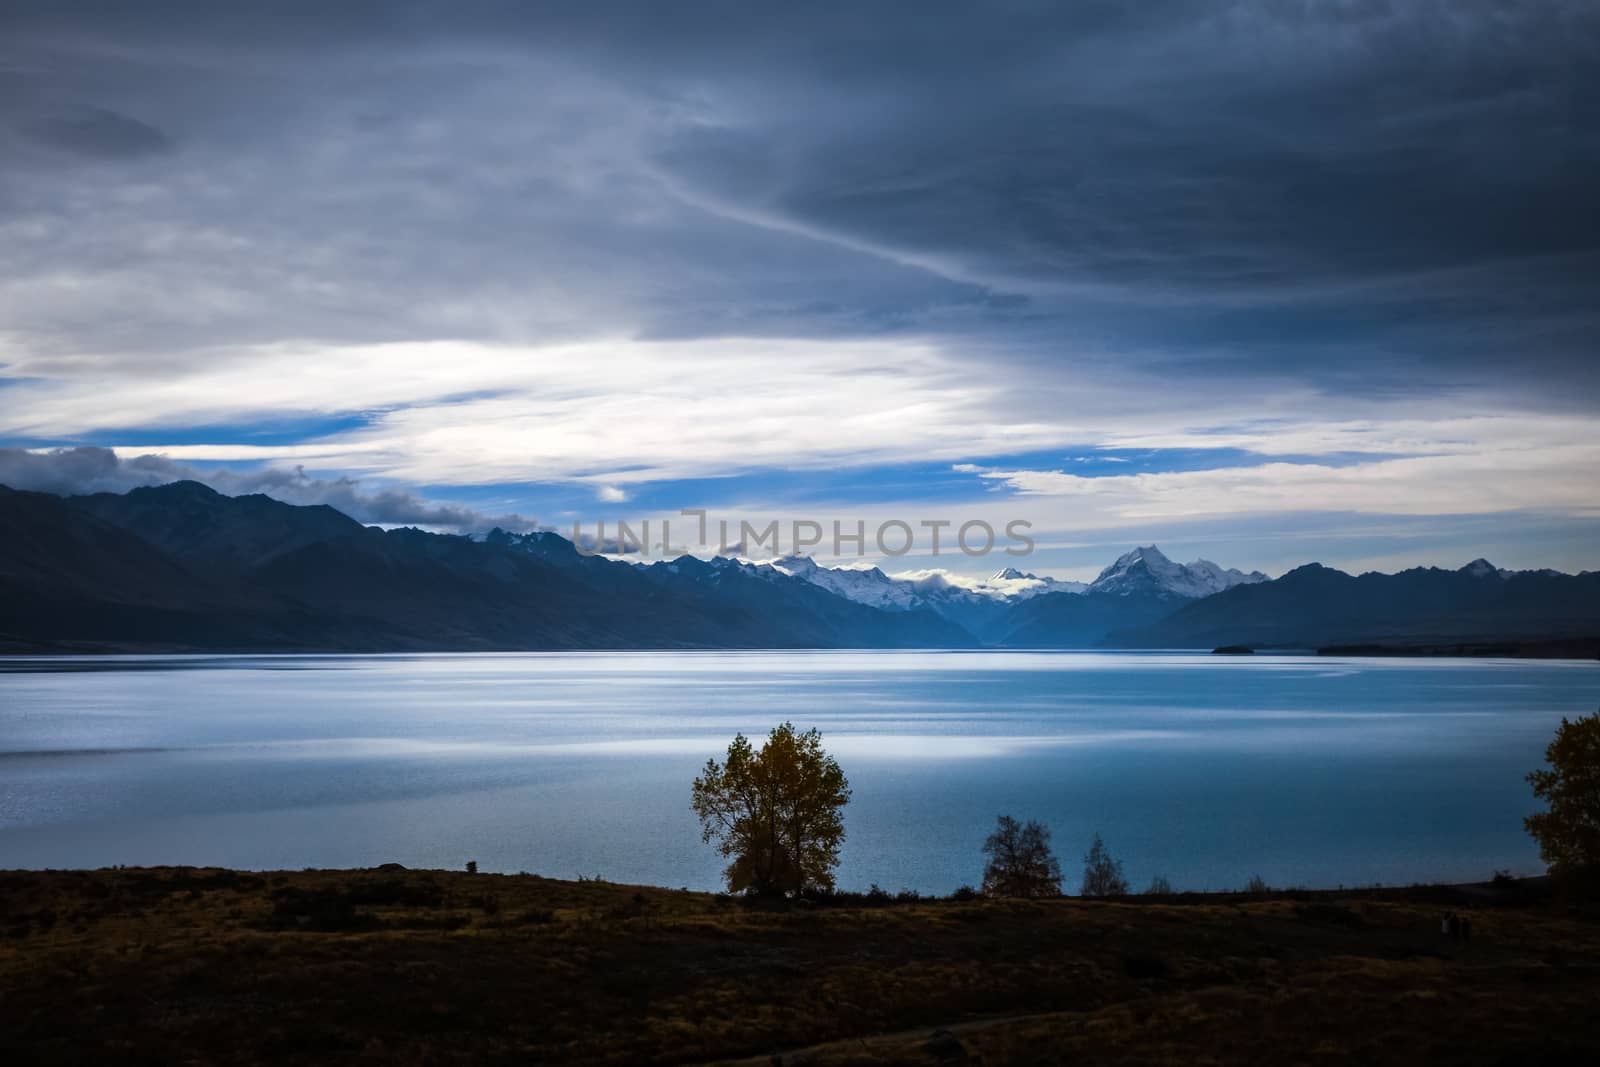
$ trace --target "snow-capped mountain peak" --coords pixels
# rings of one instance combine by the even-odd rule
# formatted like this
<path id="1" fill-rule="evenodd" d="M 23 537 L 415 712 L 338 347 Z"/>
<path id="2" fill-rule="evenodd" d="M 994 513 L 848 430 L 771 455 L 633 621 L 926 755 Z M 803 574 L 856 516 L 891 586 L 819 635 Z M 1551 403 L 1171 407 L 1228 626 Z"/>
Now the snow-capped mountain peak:
<path id="1" fill-rule="evenodd" d="M 1022 571 L 1014 567 L 1006 567 L 986 580 L 972 583 L 967 588 L 972 593 L 1003 601 L 1023 600 L 1046 593 L 1062 592 L 1067 593 L 1083 593 L 1088 587 L 1085 583 L 1063 580 Z"/>
<path id="2" fill-rule="evenodd" d="M 1170 559 L 1161 552 L 1158 547 L 1153 544 L 1148 546 L 1137 546 L 1120 557 L 1108 570 L 1130 566 L 1142 560 L 1155 566 L 1171 565 Z"/>
<path id="3" fill-rule="evenodd" d="M 1234 569 L 1225 569 L 1211 561 L 1198 559 L 1186 565 L 1173 562 L 1154 545 L 1133 548 L 1104 570 L 1090 585 L 1091 592 L 1123 595 L 1152 593 L 1190 598 L 1204 597 L 1238 585 L 1266 581 L 1268 577 L 1260 572 L 1245 573 Z"/>
<path id="4" fill-rule="evenodd" d="M 1459 572 L 1474 577 L 1505 577 L 1509 573 L 1496 567 L 1486 559 L 1479 557 L 1461 568 Z"/>

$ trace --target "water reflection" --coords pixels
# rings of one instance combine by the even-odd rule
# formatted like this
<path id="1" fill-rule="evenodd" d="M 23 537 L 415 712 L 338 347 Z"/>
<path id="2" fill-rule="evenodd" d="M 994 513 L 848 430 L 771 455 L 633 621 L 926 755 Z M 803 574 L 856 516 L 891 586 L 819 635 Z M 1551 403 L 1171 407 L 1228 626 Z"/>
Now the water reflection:
<path id="1" fill-rule="evenodd" d="M 1594 710 L 1600 676 L 1594 663 L 1463 660 L 1345 660 L 1295 656 L 1217 657 L 1188 654 L 747 652 L 400 656 L 94 657 L 0 661 L 0 867 L 185 862 L 255 867 L 343 866 L 382 862 L 532 871 L 711 887 L 719 864 L 701 845 L 686 803 L 689 779 L 738 730 L 756 737 L 783 719 L 820 727 L 854 784 L 840 884 L 946 891 L 975 877 L 978 844 L 999 811 L 1049 821 L 1068 864 L 1098 829 L 1138 881 L 1160 870 L 1180 886 L 1223 887 L 1258 873 L 1280 885 L 1483 877 L 1498 866 L 1533 871 L 1537 855 L 1519 823 L 1532 804 L 1524 780 L 1560 717 Z"/>

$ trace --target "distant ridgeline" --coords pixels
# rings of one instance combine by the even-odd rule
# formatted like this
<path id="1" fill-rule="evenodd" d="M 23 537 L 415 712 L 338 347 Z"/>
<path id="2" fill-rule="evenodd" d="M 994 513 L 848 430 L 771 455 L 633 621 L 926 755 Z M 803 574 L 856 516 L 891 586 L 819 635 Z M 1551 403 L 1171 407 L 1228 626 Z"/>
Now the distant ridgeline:
<path id="1" fill-rule="evenodd" d="M 725 558 L 632 563 L 581 554 L 558 534 L 493 532 L 484 539 L 367 527 L 327 506 L 297 507 L 260 495 L 229 498 L 193 481 L 115 494 L 66 497 L 0 488 L 0 651 L 380 651 L 662 648 L 1325 648 L 1341 645 L 1358 654 L 1546 654 L 1594 657 L 1600 645 L 1600 573 L 1502 572 L 1481 560 L 1453 572 L 1431 568 L 1354 576 L 1311 563 L 1274 580 L 1203 562 L 1176 564 L 1152 546 L 1129 551 L 1087 586 L 1006 570 L 974 588 L 892 578 L 876 568 L 827 568 L 801 557 L 756 564 Z"/>

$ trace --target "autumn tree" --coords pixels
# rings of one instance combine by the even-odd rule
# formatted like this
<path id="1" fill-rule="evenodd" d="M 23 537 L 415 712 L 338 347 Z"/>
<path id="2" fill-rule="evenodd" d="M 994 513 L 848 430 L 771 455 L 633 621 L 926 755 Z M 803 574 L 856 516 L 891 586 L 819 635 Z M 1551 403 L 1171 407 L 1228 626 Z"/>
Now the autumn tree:
<path id="1" fill-rule="evenodd" d="M 1061 895 L 1061 869 L 1049 846 L 1050 831 L 1035 820 L 1022 825 L 1009 815 L 1000 815 L 995 829 L 984 842 L 983 851 L 989 857 L 984 871 L 982 888 L 985 895 L 999 897 L 1052 897 Z"/>
<path id="2" fill-rule="evenodd" d="M 1547 802 L 1549 810 L 1529 816 L 1523 821 L 1528 832 L 1538 841 L 1542 857 L 1556 877 L 1590 877 L 1600 869 L 1600 712 L 1570 722 L 1564 717 L 1544 755 L 1550 769 L 1532 771 L 1527 777 L 1536 797 Z"/>
<path id="3" fill-rule="evenodd" d="M 1123 896 L 1129 894 L 1129 886 L 1123 874 L 1121 863 L 1111 857 L 1098 832 L 1094 838 L 1091 848 L 1084 858 L 1084 871 L 1080 894 L 1085 897 Z"/>
<path id="4" fill-rule="evenodd" d="M 711 758 L 693 784 L 692 805 L 702 825 L 703 841 L 715 842 L 719 853 L 730 861 L 724 872 L 729 891 L 769 894 L 798 893 L 809 889 L 831 890 L 834 885 L 833 872 L 844 835 L 842 810 L 852 794 L 837 762 L 823 750 L 819 730 L 798 733 L 791 723 L 774 728 L 759 752 L 742 733 L 735 737 L 722 764 Z"/>

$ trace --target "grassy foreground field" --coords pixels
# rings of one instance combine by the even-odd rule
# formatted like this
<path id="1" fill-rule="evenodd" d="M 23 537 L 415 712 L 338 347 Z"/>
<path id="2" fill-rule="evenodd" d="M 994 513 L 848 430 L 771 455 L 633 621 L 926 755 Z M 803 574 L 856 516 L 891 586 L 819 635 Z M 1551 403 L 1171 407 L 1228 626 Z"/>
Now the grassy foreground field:
<path id="1" fill-rule="evenodd" d="M 593 882 L 399 869 L 250 873 L 196 868 L 0 873 L 0 1060 L 17 1064 L 85 1062 L 662 1063 L 1035 1063 L 1600 1062 L 1600 923 L 1564 913 L 1524 887 L 1399 890 L 1100 902 L 937 902 L 756 906 L 712 895 Z M 1463 946 L 1440 935 L 1445 910 L 1471 916 L 1473 939 Z"/>

